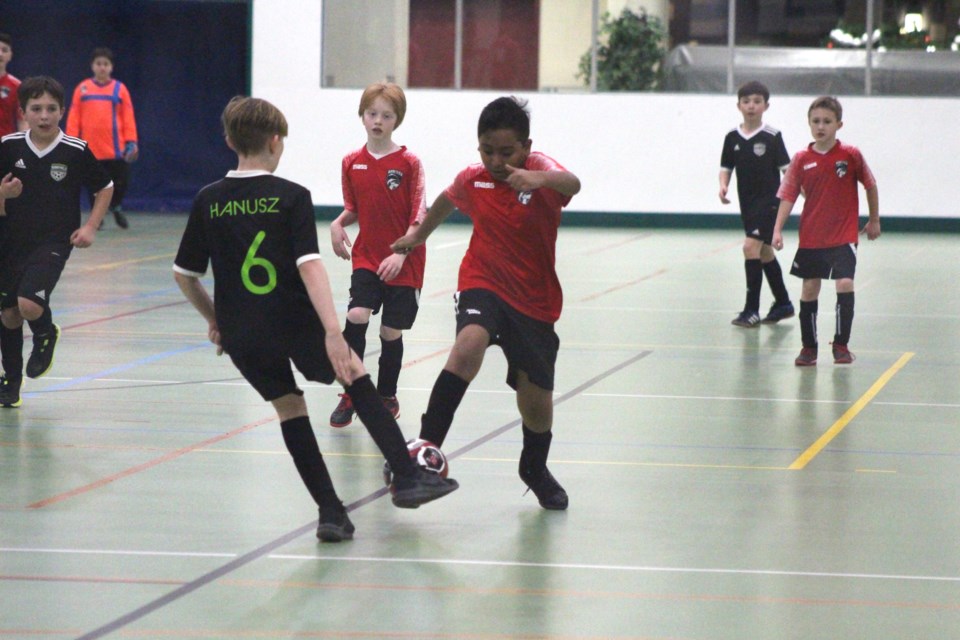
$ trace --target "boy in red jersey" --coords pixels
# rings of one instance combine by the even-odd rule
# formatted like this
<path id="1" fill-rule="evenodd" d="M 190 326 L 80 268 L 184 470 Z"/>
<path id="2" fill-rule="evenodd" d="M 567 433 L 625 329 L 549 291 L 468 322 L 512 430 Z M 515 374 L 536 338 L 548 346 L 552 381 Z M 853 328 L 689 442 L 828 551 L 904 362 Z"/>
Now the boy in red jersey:
<path id="1" fill-rule="evenodd" d="M 803 193 L 805 200 L 800 220 L 799 245 L 790 273 L 803 279 L 799 318 L 801 327 L 802 349 L 795 361 L 796 366 L 816 365 L 818 352 L 817 325 L 818 300 L 822 278 L 835 279 L 837 296 L 835 335 L 831 346 L 835 364 L 851 364 L 855 358 L 848 348 L 854 313 L 854 280 L 859 233 L 865 233 L 870 241 L 881 235 L 877 182 L 858 148 L 838 141 L 835 134 L 842 126 L 842 107 L 837 98 L 826 96 L 815 99 L 808 111 L 808 119 L 814 142 L 794 156 L 777 195 L 781 198 L 773 238 L 773 246 L 778 250 L 783 247 L 782 229 L 799 195 Z M 858 181 L 866 190 L 869 218 L 862 231 L 858 229 Z"/>
<path id="2" fill-rule="evenodd" d="M 74 91 L 67 120 L 66 134 L 87 140 L 95 156 L 110 175 L 116 187 L 109 207 L 116 223 L 122 229 L 128 228 L 129 223 L 122 209 L 122 204 L 129 182 L 130 169 L 128 165 L 136 160 L 139 152 L 137 131 L 132 101 L 127 87 L 121 82 L 111 78 L 115 58 L 109 48 L 100 47 L 93 50 L 91 57 L 91 66 L 94 76 L 82 81 Z"/>
<path id="3" fill-rule="evenodd" d="M 431 206 L 424 220 L 391 245 L 397 253 L 407 253 L 419 246 L 456 207 L 473 220 L 472 238 L 459 270 L 457 304 L 457 336 L 449 358 L 434 385 L 426 413 L 422 415 L 420 438 L 442 445 L 468 386 L 480 370 L 486 349 L 493 343 L 501 347 L 508 361 L 507 383 L 514 389 L 523 423 L 523 447 L 519 464 L 519 475 L 545 509 L 567 509 L 568 495 L 546 467 L 552 436 L 554 372 L 559 340 L 553 328 L 561 313 L 562 291 L 555 269 L 555 248 L 562 209 L 581 188 L 578 177 L 541 152 L 531 152 L 527 103 L 512 97 L 501 97 L 484 107 L 478 122 L 479 151 L 482 163 L 465 168 Z"/>
<path id="4" fill-rule="evenodd" d="M 397 145 L 392 139 L 392 133 L 403 121 L 406 109 L 404 90 L 394 83 L 376 83 L 368 86 L 362 94 L 358 114 L 367 133 L 367 142 L 363 147 L 346 155 L 342 162 L 342 183 L 344 210 L 330 225 L 333 251 L 344 260 L 351 259 L 351 243 L 344 228 L 359 222 L 359 230 L 352 248 L 352 273 L 347 317 L 343 334 L 350 347 L 363 359 L 370 316 L 383 309 L 380 331 L 381 348 L 377 387 L 385 405 L 397 419 L 401 410 L 396 396 L 403 355 L 402 331 L 412 327 L 417 315 L 424 274 L 426 247 L 421 245 L 409 254 L 397 254 L 391 250 L 390 243 L 413 225 L 419 224 L 425 214 L 425 177 L 420 159 L 405 147 Z M 352 422 L 354 408 L 349 394 L 344 393 L 330 417 L 331 427 L 345 427 Z"/>
<path id="5" fill-rule="evenodd" d="M 13 56 L 11 36 L 5 33 L 0 33 L 0 137 L 24 129 L 24 123 L 20 120 L 17 90 L 21 81 L 7 71 L 7 67 Z"/>
<path id="6" fill-rule="evenodd" d="M 355 530 L 335 489 L 313 431 L 302 391 L 296 384 L 291 363 L 309 380 L 330 384 L 336 379 L 354 396 L 360 418 L 395 473 L 392 502 L 400 508 L 414 508 L 456 490 L 457 482 L 423 470 L 411 461 L 399 426 L 384 407 L 361 361 L 348 347 L 340 331 L 327 273 L 320 255 L 310 191 L 300 185 L 273 175 L 283 154 L 288 125 L 282 112 L 264 99 L 237 97 L 230 101 L 221 115 L 228 146 L 238 154 L 238 166 L 222 179 L 203 188 L 196 196 L 174 263 L 175 279 L 184 294 L 207 322 L 209 340 L 225 351 L 246 380 L 277 411 L 284 441 L 302 480 L 320 510 L 316 536 L 325 543 L 351 539 Z M 215 285 L 213 300 L 199 279 L 211 264 Z M 231 215 L 240 207 L 246 215 Z"/>

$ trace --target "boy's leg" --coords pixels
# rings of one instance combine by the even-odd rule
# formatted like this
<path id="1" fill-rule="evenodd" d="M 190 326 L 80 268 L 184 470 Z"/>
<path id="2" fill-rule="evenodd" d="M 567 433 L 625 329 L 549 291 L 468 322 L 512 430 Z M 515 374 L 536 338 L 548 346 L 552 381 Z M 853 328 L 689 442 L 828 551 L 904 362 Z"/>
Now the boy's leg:
<path id="1" fill-rule="evenodd" d="M 377 388 L 378 392 L 387 408 L 395 418 L 399 418 L 400 412 L 399 403 L 396 397 L 399 375 L 401 370 L 404 350 L 402 331 L 382 327 L 381 336 L 381 353 L 379 359 L 379 366 Z M 389 337 L 385 337 L 383 333 L 387 333 Z"/>
<path id="2" fill-rule="evenodd" d="M 33 335 L 33 349 L 26 365 L 26 376 L 32 378 L 38 378 L 46 374 L 52 366 L 56 346 L 60 336 L 60 328 L 52 320 L 52 314 L 48 304 L 39 304 L 32 300 L 25 298 L 19 298 L 19 307 L 21 316 L 27 320 Z"/>
<path id="3" fill-rule="evenodd" d="M 490 343 L 490 335 L 486 329 L 477 324 L 465 325 L 458 333 L 448 360 L 433 386 L 426 413 L 422 414 L 421 423 L 420 438 L 432 442 L 441 448 L 452 424 L 454 415 L 466 392 L 469 385 L 480 370 L 486 350 Z"/>
<path id="4" fill-rule="evenodd" d="M 750 237 L 746 237 L 743 246 L 745 278 L 746 282 L 746 297 L 743 310 L 731 323 L 735 325 L 749 328 L 758 326 L 760 322 L 759 311 L 760 294 L 763 280 L 763 271 L 760 258 L 760 253 L 763 241 Z"/>
<path id="5" fill-rule="evenodd" d="M 20 393 L 22 384 L 24 362 L 22 353 L 23 349 L 23 330 L 22 323 L 13 328 L 8 328 L 5 322 L 0 322 L 0 353 L 4 373 L 0 380 L 0 406 L 8 408 L 20 406 L 22 402 Z M 3 312 L 3 319 L 12 323 L 21 319 L 15 309 L 8 309 Z"/>
<path id="6" fill-rule="evenodd" d="M 817 331 L 818 299 L 821 282 L 818 278 L 803 279 L 799 318 L 802 343 L 803 347 L 800 354 L 795 361 L 796 366 L 808 366 L 816 364 L 818 346 Z"/>
<path id="7" fill-rule="evenodd" d="M 300 477 L 319 508 L 317 536 L 323 542 L 336 542 L 352 538 L 355 530 L 337 494 L 320 450 L 308 416 L 305 402 L 302 396 L 297 394 L 288 394 L 272 402 L 281 421 L 282 434 L 287 448 L 292 457 Z"/>
<path id="8" fill-rule="evenodd" d="M 120 228 L 125 229 L 129 228 L 129 223 L 125 215 L 122 211 L 122 204 L 129 182 L 130 168 L 128 163 L 124 160 L 108 160 L 102 162 L 114 183 L 114 189 L 109 207 L 109 211 L 113 214 L 116 223 Z"/>
<path id="9" fill-rule="evenodd" d="M 361 362 L 364 358 L 366 343 L 366 334 L 369 324 L 370 309 L 353 308 L 348 313 L 343 335 L 348 345 L 358 356 Z M 340 402 L 331 415 L 329 423 L 331 427 L 340 428 L 351 425 L 355 411 L 350 395 L 345 393 L 340 396 Z"/>
<path id="10" fill-rule="evenodd" d="M 784 282 L 783 273 L 774 251 L 769 244 L 764 244 L 761 251 L 761 258 L 762 269 L 768 284 L 774 296 L 774 301 L 767 315 L 761 322 L 769 324 L 794 316 L 795 311 Z"/>
<path id="11" fill-rule="evenodd" d="M 855 358 L 848 348 L 854 315 L 855 298 L 852 279 L 839 279 L 837 283 L 836 328 L 833 343 L 833 353 L 835 364 L 851 364 Z"/>
<path id="12" fill-rule="evenodd" d="M 517 403 L 522 417 L 523 447 L 519 463 L 519 475 L 528 488 L 533 491 L 542 507 L 552 510 L 565 510 L 569 502 L 567 494 L 547 468 L 547 461 L 552 440 L 553 403 L 552 394 L 549 390 L 543 389 L 531 382 L 525 373 L 521 371 L 517 377 Z"/>

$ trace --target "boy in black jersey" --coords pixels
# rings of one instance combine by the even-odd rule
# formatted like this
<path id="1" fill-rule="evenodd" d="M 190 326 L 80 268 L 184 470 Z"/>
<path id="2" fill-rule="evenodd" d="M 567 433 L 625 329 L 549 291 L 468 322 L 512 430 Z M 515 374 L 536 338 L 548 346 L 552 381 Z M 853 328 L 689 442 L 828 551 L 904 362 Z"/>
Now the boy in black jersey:
<path id="1" fill-rule="evenodd" d="M 761 323 L 774 323 L 794 315 L 794 309 L 784 283 L 782 271 L 771 246 L 773 229 L 779 203 L 776 194 L 780 184 L 780 174 L 789 165 L 790 159 L 779 131 L 762 122 L 763 113 L 769 108 L 769 90 L 761 82 L 751 81 L 741 86 L 738 91 L 738 108 L 744 119 L 742 124 L 728 132 L 724 140 L 719 177 L 719 196 L 722 204 L 730 204 L 727 194 L 732 173 L 736 170 L 738 195 L 745 234 L 743 249 L 747 289 L 746 299 L 743 311 L 732 321 L 733 325 L 749 328 L 757 327 Z M 759 313 L 760 295 L 764 274 L 775 297 L 768 314 L 761 320 Z"/>
<path id="2" fill-rule="evenodd" d="M 288 128 L 285 117 L 275 106 L 263 100 L 235 96 L 221 114 L 227 143 L 238 155 L 238 168 L 221 180 L 203 188 L 197 195 L 175 260 L 175 278 L 183 293 L 207 321 L 209 339 L 226 353 L 255 390 L 277 410 L 285 443 L 302 479 L 319 508 L 318 538 L 329 543 L 351 538 L 355 529 L 338 497 L 317 444 L 303 396 L 294 379 L 291 361 L 307 379 L 328 384 L 337 379 L 352 397 L 356 412 L 394 471 L 393 502 L 398 507 L 413 508 L 447 494 L 459 487 L 456 482 L 425 471 L 411 461 L 398 425 L 381 400 L 359 357 L 349 348 L 341 332 L 325 267 L 320 258 L 312 199 L 307 188 L 273 175 L 282 155 Z M 199 280 L 211 263 L 216 287 L 213 301 Z"/>
<path id="3" fill-rule="evenodd" d="M 64 89 L 54 78 L 41 76 L 24 79 L 19 88 L 18 99 L 28 130 L 5 135 L 0 142 L 0 197 L 7 201 L 1 255 L 0 282 L 0 345 L 4 375 L 0 380 L 0 407 L 19 407 L 23 372 L 23 321 L 28 321 L 33 334 L 33 350 L 26 366 L 26 376 L 38 378 L 50 370 L 61 329 L 52 320 L 50 296 L 59 280 L 73 247 L 84 248 L 92 244 L 113 192 L 112 182 L 83 140 L 65 135 L 59 127 L 64 111 Z M 81 186 L 96 194 L 90 218 L 81 227 L 80 196 Z"/>

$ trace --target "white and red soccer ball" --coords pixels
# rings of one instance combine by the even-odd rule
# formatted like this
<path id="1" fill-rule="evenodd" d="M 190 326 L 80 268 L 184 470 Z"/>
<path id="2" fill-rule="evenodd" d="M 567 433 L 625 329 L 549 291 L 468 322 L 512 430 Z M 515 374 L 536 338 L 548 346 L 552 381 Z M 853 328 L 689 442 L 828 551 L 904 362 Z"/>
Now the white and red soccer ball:
<path id="1" fill-rule="evenodd" d="M 428 472 L 435 473 L 445 478 L 448 476 L 449 468 L 446 457 L 438 446 L 431 442 L 421 439 L 411 439 L 406 442 L 410 457 L 416 464 Z M 392 486 L 393 478 L 393 473 L 388 462 L 384 462 L 383 475 L 385 485 Z"/>

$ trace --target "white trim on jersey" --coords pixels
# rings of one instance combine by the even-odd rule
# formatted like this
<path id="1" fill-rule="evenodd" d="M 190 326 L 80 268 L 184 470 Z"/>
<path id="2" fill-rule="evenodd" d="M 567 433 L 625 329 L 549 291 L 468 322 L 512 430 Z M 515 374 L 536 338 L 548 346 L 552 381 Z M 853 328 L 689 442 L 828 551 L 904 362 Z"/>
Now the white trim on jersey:
<path id="1" fill-rule="evenodd" d="M 175 272 L 188 277 L 200 278 L 204 276 L 206 272 L 197 272 L 185 269 L 174 264 L 173 269 Z"/>

